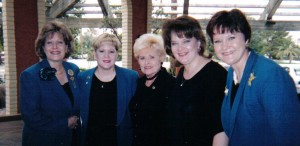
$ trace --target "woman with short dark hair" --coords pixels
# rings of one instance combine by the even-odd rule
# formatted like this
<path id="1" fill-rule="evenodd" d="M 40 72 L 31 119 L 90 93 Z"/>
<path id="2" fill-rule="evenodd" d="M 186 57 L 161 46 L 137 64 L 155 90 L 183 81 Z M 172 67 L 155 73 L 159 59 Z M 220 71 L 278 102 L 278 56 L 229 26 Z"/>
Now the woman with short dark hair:
<path id="1" fill-rule="evenodd" d="M 213 15 L 207 26 L 207 33 L 210 37 L 217 57 L 230 66 L 228 73 L 224 99 L 222 109 L 222 123 L 225 133 L 223 133 L 225 143 L 234 146 L 248 145 L 255 146 L 261 145 L 266 146 L 294 146 L 299 145 L 300 129 L 300 107 L 294 83 L 292 79 L 286 71 L 275 62 L 256 53 L 249 45 L 251 38 L 251 28 L 243 12 L 237 9 L 227 11 L 220 11 Z"/>

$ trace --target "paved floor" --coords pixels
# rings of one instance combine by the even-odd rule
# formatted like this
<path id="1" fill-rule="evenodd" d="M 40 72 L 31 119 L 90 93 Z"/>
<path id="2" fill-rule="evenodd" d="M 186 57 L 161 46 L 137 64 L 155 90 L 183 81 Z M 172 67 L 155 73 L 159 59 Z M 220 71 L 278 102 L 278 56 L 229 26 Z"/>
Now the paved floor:
<path id="1" fill-rule="evenodd" d="M 19 121 L 12 121 L 4 122 L 0 122 L 0 146 L 21 146 L 22 135 L 23 121 L 21 120 L 17 120 Z"/>

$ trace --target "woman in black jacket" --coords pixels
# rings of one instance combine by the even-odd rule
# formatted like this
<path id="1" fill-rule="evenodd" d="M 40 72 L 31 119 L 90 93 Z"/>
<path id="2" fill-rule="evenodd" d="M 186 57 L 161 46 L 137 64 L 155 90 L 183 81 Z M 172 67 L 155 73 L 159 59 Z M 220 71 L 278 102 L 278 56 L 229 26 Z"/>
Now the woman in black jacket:
<path id="1" fill-rule="evenodd" d="M 137 39 L 134 45 L 134 54 L 140 66 L 141 70 L 144 75 L 140 79 L 139 77 L 136 93 L 132 99 L 129 105 L 130 110 L 134 129 L 134 135 L 133 146 L 157 146 L 164 145 L 164 125 L 163 127 L 164 119 L 165 107 L 168 100 L 168 95 L 176 79 L 165 70 L 162 66 L 163 61 L 165 60 L 166 54 L 163 43 L 162 37 L 154 34 L 144 34 Z"/>

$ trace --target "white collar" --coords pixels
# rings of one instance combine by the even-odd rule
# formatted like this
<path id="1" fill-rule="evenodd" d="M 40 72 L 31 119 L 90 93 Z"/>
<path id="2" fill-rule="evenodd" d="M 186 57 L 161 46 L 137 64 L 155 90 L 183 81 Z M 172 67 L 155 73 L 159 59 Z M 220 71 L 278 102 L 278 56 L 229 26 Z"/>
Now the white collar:
<path id="1" fill-rule="evenodd" d="M 239 83 L 239 80 L 238 80 L 236 72 L 234 70 L 233 75 L 233 80 L 235 85 Z M 249 51 L 248 55 L 248 59 L 251 53 L 251 51 Z M 241 79 L 242 79 L 243 73 L 242 74 L 240 78 Z M 246 60 L 246 62 L 247 62 L 247 61 Z M 245 64 L 246 64 L 246 63 L 245 62 Z M 243 72 L 244 72 L 244 71 L 243 70 Z"/>

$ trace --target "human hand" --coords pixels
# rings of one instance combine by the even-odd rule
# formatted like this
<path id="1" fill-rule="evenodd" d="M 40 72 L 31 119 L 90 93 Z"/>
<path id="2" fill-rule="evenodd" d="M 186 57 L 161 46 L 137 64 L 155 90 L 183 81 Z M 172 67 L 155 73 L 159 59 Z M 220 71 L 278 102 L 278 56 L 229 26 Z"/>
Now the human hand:
<path id="1" fill-rule="evenodd" d="M 79 118 L 76 116 L 72 116 L 68 118 L 68 127 L 71 129 L 76 129 L 78 124 L 77 122 Z"/>

